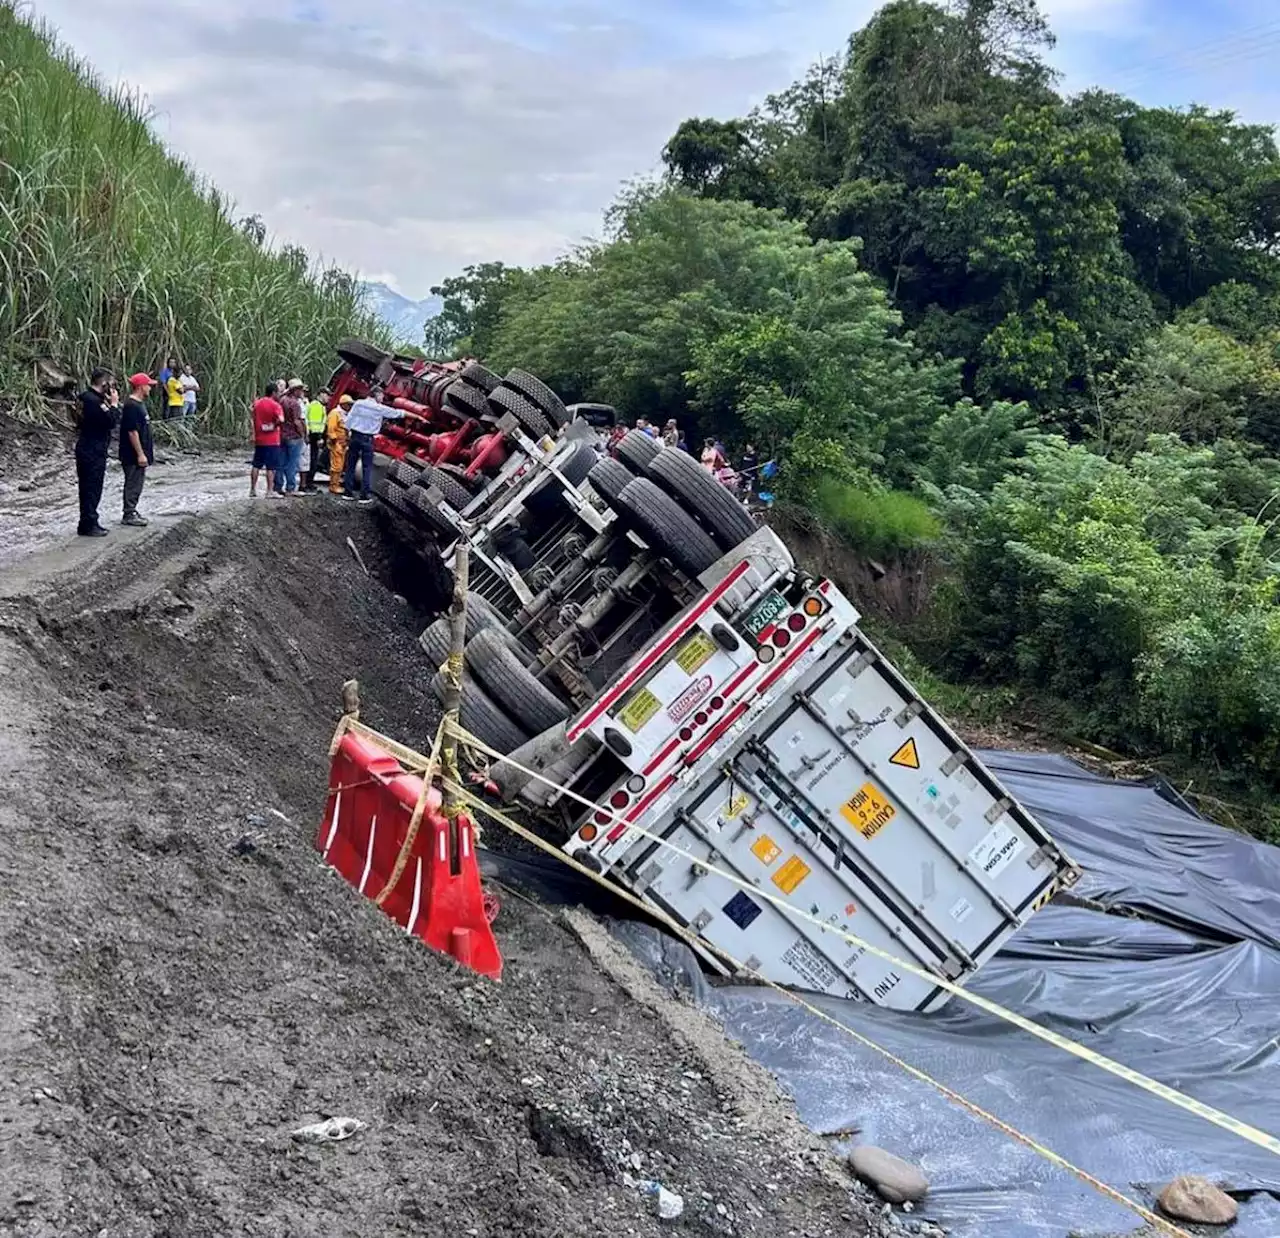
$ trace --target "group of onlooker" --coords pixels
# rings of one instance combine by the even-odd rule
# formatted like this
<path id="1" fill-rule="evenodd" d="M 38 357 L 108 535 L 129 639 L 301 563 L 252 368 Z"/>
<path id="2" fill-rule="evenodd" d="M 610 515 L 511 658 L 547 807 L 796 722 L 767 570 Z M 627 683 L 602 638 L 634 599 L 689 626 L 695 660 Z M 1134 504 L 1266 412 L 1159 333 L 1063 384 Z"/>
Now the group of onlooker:
<path id="1" fill-rule="evenodd" d="M 723 443 L 713 437 L 707 437 L 698 458 L 703 467 L 723 485 L 737 493 L 748 495 L 752 493 L 760 464 L 754 444 L 748 442 L 735 469 L 730 462 L 728 453 Z M 694 454 L 684 434 L 674 419 L 668 419 L 662 427 L 644 418 L 638 418 L 633 428 L 659 440 L 666 446 Z M 615 427 L 608 443 L 609 454 L 615 454 L 617 444 L 632 429 L 624 424 Z"/>
<path id="2" fill-rule="evenodd" d="M 164 404 L 164 419 L 196 415 L 200 386 L 189 363 L 184 363 L 180 368 L 176 358 L 169 357 L 159 375 L 159 384 Z"/>
<path id="3" fill-rule="evenodd" d="M 329 492 L 364 504 L 372 501 L 374 441 L 384 419 L 396 419 L 403 414 L 379 402 L 380 391 L 374 389 L 368 397 L 355 401 L 345 393 L 335 403 L 327 389 L 320 390 L 313 399 L 302 379 L 272 380 L 252 408 L 254 447 L 250 478 L 250 497 L 256 497 L 259 478 L 265 471 L 267 497 L 318 494 L 317 473 L 327 473 Z M 301 470 L 304 447 L 310 448 L 306 471 Z M 360 493 L 356 491 L 356 471 L 360 473 Z"/>
<path id="4" fill-rule="evenodd" d="M 119 425 L 118 450 L 124 476 L 122 491 L 122 526 L 143 527 L 149 523 L 137 511 L 148 468 L 154 463 L 154 447 L 146 403 L 156 380 L 141 371 L 128 378 L 129 395 L 121 402 L 118 384 L 110 370 L 101 366 L 92 372 L 88 387 L 78 398 L 75 454 L 79 504 L 78 535 L 89 537 L 105 537 L 108 531 L 100 524 L 98 509 L 102 495 L 112 433 Z"/>

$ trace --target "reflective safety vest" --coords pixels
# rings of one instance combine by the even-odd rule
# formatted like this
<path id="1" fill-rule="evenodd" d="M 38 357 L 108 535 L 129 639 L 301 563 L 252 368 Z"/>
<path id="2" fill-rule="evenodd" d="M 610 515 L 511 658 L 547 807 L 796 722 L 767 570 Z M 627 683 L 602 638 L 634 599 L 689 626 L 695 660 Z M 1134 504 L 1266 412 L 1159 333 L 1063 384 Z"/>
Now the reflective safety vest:
<path id="1" fill-rule="evenodd" d="M 313 400 L 307 405 L 306 414 L 307 429 L 309 434 L 321 434 L 325 432 L 326 420 L 326 410 L 323 404 L 318 400 Z"/>

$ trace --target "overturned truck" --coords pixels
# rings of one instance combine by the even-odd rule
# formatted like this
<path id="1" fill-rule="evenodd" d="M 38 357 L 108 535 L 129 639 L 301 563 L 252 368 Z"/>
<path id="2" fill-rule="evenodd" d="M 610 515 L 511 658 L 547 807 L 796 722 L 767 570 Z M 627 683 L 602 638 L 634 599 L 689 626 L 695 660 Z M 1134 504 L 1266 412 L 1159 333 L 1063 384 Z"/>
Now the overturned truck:
<path id="1" fill-rule="evenodd" d="M 786 545 L 691 457 L 632 430 L 607 455 L 601 427 L 613 424 L 612 410 L 598 405 L 568 407 L 535 376 L 516 370 L 503 379 L 474 363 L 449 374 L 442 399 L 451 421 L 468 411 L 476 423 L 435 444 L 384 440 L 385 472 L 375 486 L 393 535 L 420 552 L 450 556 L 459 538 L 468 543 L 471 573 L 461 717 L 465 729 L 513 763 L 497 761 L 490 772 L 504 796 L 545 838 L 699 935 L 710 966 L 731 971 L 723 955 L 776 982 L 907 1010 L 932 1011 L 948 999 L 936 978 L 963 983 L 1034 912 L 1079 875 L 1071 861 L 859 629 L 859 613 L 829 580 L 814 578 L 796 564 Z M 448 619 L 442 616 L 420 636 L 428 667 L 441 668 L 449 649 Z M 905 970 L 841 936 L 849 934 L 926 973 Z M 443 700 L 443 671 L 429 679 Z"/>

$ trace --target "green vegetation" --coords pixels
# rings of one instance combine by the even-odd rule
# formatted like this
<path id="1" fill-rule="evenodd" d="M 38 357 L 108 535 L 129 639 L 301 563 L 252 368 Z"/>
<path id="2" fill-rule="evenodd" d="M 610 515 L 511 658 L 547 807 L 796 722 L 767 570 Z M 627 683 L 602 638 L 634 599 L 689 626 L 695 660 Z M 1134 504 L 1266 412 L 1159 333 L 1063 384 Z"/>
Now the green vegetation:
<path id="1" fill-rule="evenodd" d="M 229 203 L 166 152 L 149 130 L 145 103 L 136 96 L 102 87 L 88 67 L 57 46 L 51 30 L 27 24 L 10 0 L 0 0 L 0 387 L 20 415 L 42 417 L 34 363 L 43 358 L 83 380 L 93 366 L 105 363 L 124 375 L 142 368 L 155 373 L 169 354 L 193 363 L 204 389 L 204 428 L 222 432 L 238 430 L 264 379 L 289 371 L 322 382 L 336 365 L 332 346 L 345 334 L 379 337 L 383 330 L 362 312 L 353 279 L 339 270 L 317 271 L 300 249 L 269 250 L 260 220 L 234 221 Z"/>
<path id="2" fill-rule="evenodd" d="M 666 145 L 664 182 L 627 191 L 607 219 L 606 238 L 539 270 L 478 266 L 439 288 L 446 304 L 436 343 L 535 368 L 572 398 L 609 400 L 633 417 L 667 418 L 780 459 L 779 494 L 815 512 L 867 554 L 929 553 L 943 582 L 918 629 L 902 633 L 912 665 L 948 698 L 1007 703 L 1016 695 L 1075 736 L 1215 774 L 1253 806 L 1280 786 L 1280 537 L 1280 157 L 1271 131 L 1204 108 L 1152 109 L 1108 93 L 1062 98 L 1041 56 L 1053 40 L 1032 0 L 893 0 L 849 40 L 848 49 L 742 120 L 686 120 Z"/>

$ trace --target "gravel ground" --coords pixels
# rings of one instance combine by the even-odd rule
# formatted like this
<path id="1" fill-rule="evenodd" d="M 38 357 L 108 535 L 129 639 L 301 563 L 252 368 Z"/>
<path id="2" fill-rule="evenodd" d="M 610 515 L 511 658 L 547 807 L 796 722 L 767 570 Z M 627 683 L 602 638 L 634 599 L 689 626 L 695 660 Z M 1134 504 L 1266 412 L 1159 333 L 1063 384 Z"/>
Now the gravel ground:
<path id="1" fill-rule="evenodd" d="M 568 918 L 508 896 L 498 926 L 507 966 L 501 986 L 482 981 L 408 938 L 320 863 L 312 848 L 341 681 L 359 677 L 366 721 L 421 747 L 436 724 L 416 635 L 424 618 L 356 565 L 345 543 L 351 536 L 377 574 L 385 565 L 375 512 L 320 500 L 233 502 L 141 534 L 15 560 L 6 570 L 0 612 L 0 970 L 0 1235 L 124 1238 L 334 1234 L 521 1235 L 855 1235 L 899 1232 L 802 1129 L 770 1080 L 700 1014 L 663 995 L 583 912 Z M 368 1127 L 347 1143 L 316 1149 L 291 1141 L 291 1129 L 329 1115 L 354 1115 Z M 685 1197 L 684 1217 L 664 1225 L 628 1179 L 656 1178 Z"/>

